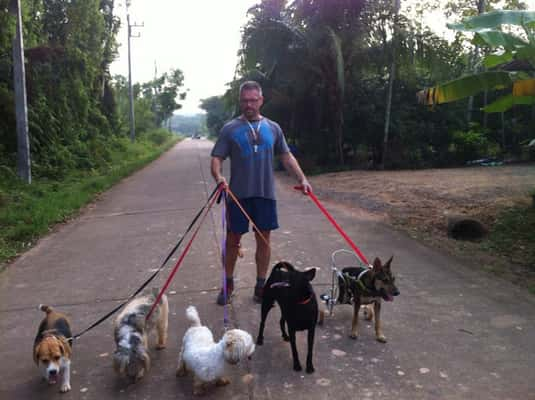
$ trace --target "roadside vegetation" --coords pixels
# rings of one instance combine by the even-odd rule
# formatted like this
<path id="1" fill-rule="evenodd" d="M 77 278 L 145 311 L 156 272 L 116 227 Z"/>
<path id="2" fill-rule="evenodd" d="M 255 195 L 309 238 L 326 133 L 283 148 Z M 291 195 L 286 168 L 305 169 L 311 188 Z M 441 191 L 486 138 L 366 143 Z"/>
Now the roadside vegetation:
<path id="1" fill-rule="evenodd" d="M 97 195 L 124 177 L 145 165 L 178 141 L 179 137 L 162 128 L 180 106 L 178 102 L 186 97 L 183 87 L 183 75 L 180 69 L 172 69 L 147 82 L 134 84 L 133 90 L 136 121 L 134 142 L 130 139 L 128 86 L 126 77 L 109 75 L 110 65 L 117 56 L 117 34 L 120 22 L 115 13 L 116 0 L 52 1 L 21 0 L 24 37 L 32 184 L 23 184 L 17 177 L 17 140 L 14 103 L 12 45 L 15 32 L 15 17 L 10 11 L 10 0 L 0 0 L 0 265 L 31 245 L 43 234 L 74 215 Z"/>
<path id="2" fill-rule="evenodd" d="M 504 210 L 499 214 L 495 223 L 492 231 L 487 239 L 482 244 L 483 248 L 487 247 L 492 251 L 497 253 L 507 258 L 513 264 L 526 266 L 530 275 L 520 276 L 519 279 L 525 280 L 531 292 L 535 295 L 535 207 L 518 205 Z"/>

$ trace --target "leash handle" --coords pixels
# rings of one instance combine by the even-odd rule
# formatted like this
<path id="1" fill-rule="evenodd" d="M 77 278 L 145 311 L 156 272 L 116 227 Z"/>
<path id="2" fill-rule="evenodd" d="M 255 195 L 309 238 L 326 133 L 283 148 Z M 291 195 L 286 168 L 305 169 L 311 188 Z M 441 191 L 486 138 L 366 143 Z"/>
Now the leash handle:
<path id="1" fill-rule="evenodd" d="M 329 221 L 336 229 L 365 264 L 365 265 L 369 265 L 369 262 L 360 250 L 346 233 L 331 215 L 320 202 L 319 200 L 312 191 L 308 191 L 305 195 L 308 195 L 322 212 Z M 302 191 L 303 187 L 301 186 L 294 186 L 294 189 L 297 190 Z"/>

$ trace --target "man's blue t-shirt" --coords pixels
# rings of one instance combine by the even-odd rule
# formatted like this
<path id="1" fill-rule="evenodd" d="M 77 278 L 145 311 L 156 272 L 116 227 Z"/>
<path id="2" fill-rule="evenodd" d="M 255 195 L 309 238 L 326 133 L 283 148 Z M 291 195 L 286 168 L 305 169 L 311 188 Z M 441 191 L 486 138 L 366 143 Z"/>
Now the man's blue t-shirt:
<path id="1" fill-rule="evenodd" d="M 230 189 L 239 198 L 261 197 L 275 200 L 273 165 L 274 155 L 290 152 L 280 125 L 264 117 L 259 121 L 252 121 L 250 127 L 246 119 L 236 118 L 225 124 L 219 133 L 219 137 L 211 153 L 212 156 L 224 159 L 230 156 L 231 164 L 231 172 Z M 258 134 L 256 140 L 253 128 Z"/>

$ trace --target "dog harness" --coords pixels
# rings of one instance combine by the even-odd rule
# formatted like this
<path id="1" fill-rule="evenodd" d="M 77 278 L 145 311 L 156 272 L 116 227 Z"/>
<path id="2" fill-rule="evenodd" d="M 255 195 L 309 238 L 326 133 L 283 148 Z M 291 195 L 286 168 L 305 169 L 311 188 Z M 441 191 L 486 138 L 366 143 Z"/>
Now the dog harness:
<path id="1" fill-rule="evenodd" d="M 372 269 L 363 266 L 363 270 L 355 277 L 350 274 L 346 272 L 347 273 L 340 274 L 344 280 L 345 288 L 343 299 L 343 303 L 348 303 L 350 299 L 348 298 L 351 294 L 350 287 L 351 287 L 351 283 L 355 283 L 361 294 L 366 295 L 373 297 L 377 294 L 374 290 L 369 288 L 362 282 L 362 277 Z"/>

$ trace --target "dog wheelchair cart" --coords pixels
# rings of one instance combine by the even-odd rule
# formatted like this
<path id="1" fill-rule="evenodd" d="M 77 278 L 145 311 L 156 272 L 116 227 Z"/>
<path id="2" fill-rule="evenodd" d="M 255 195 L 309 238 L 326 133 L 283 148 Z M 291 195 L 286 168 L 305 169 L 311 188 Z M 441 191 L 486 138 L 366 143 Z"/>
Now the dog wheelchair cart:
<path id="1" fill-rule="evenodd" d="M 363 267 L 370 268 L 370 266 L 363 263 L 360 259 L 354 252 L 344 249 L 338 249 L 331 254 L 331 269 L 332 271 L 331 286 L 329 291 L 320 295 L 320 299 L 324 302 L 329 312 L 330 317 L 333 313 L 333 309 L 336 304 L 349 304 L 339 297 L 341 296 L 340 282 L 345 282 L 345 278 L 342 272 L 343 269 L 347 267 Z M 337 263 L 337 257 L 342 254 L 347 254 L 355 257 L 357 261 L 357 265 L 347 265 L 340 267 Z"/>

